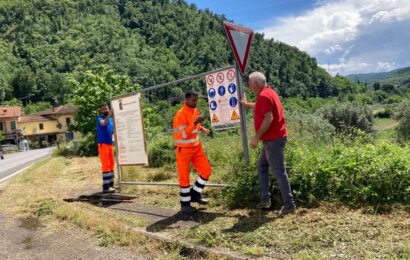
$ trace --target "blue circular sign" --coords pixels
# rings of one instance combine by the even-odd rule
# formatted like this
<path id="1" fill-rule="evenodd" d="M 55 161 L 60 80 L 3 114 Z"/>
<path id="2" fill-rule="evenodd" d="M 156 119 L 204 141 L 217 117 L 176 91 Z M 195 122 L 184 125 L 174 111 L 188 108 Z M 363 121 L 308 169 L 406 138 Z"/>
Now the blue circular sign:
<path id="1" fill-rule="evenodd" d="M 228 90 L 230 94 L 234 94 L 236 91 L 236 85 L 233 83 L 231 83 L 230 85 L 229 83 Z"/>
<path id="2" fill-rule="evenodd" d="M 226 90 L 224 86 L 220 86 L 218 89 L 218 92 L 220 96 L 224 96 L 226 92 Z"/>
<path id="3" fill-rule="evenodd" d="M 210 104 L 210 109 L 213 111 L 217 109 L 217 102 L 215 101 L 211 101 Z"/>
<path id="4" fill-rule="evenodd" d="M 208 94 L 210 98 L 214 98 L 216 96 L 216 92 L 214 88 L 210 88 L 208 92 Z"/>
<path id="5" fill-rule="evenodd" d="M 230 106 L 232 107 L 236 107 L 238 103 L 238 101 L 236 97 L 231 97 L 229 101 Z"/>

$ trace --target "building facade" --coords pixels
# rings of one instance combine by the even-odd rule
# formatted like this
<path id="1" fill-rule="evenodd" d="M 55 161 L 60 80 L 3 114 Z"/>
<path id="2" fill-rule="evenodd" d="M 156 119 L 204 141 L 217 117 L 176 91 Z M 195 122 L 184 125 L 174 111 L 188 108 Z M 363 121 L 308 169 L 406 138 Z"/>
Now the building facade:
<path id="1" fill-rule="evenodd" d="M 22 110 L 20 106 L 0 106 L 0 130 L 3 134 L 5 138 L 5 143 L 10 143 L 17 144 L 18 140 L 18 120 L 19 118 L 22 114 Z"/>
<path id="2" fill-rule="evenodd" d="M 52 144 L 61 143 L 65 143 L 79 137 L 79 134 L 70 130 L 70 125 L 74 123 L 74 115 L 76 110 L 75 106 L 66 105 L 64 106 L 55 107 L 30 115 L 20 117 L 18 123 L 18 129 L 23 138 L 27 138 L 33 143 L 37 142 L 41 147 Z"/>

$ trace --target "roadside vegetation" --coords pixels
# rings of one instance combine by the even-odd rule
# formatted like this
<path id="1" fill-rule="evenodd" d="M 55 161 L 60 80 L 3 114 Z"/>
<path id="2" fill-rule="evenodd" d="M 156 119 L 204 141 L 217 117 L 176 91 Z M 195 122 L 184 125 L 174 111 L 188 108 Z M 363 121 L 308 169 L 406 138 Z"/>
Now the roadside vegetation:
<path id="1" fill-rule="evenodd" d="M 278 220 L 273 211 L 255 211 L 254 206 L 258 200 L 258 182 L 255 165 L 259 150 L 252 150 L 250 166 L 244 164 L 240 131 L 237 127 L 221 132 L 211 128 L 212 136 L 201 139 L 213 168 L 211 183 L 229 184 L 225 189 L 205 188 L 205 195 L 211 200 L 208 210 L 193 219 L 201 225 L 191 228 L 172 228 L 160 225 L 153 231 L 171 236 L 175 241 L 181 240 L 208 247 L 225 247 L 253 257 L 281 256 L 305 259 L 366 258 L 409 259 L 410 255 L 410 94 L 407 68 L 389 80 L 370 83 L 352 81 L 340 75 L 331 76 L 309 55 L 281 42 L 265 39 L 262 34 L 255 33 L 248 71 L 258 70 L 265 73 L 268 81 L 283 99 L 289 132 L 286 154 L 287 169 L 298 206 L 296 214 Z M 101 180 L 95 133 L 95 122 L 99 103 L 109 103 L 110 97 L 235 63 L 234 57 L 228 50 L 222 22 L 227 17 L 200 10 L 184 1 L 102 1 L 12 0 L 0 2 L 0 16 L 4 17 L 0 33 L 0 71 L 3 76 L 0 80 L 0 105 L 22 105 L 26 114 L 33 113 L 51 105 L 72 103 L 80 107 L 70 130 L 81 132 L 83 138 L 56 149 L 52 158 L 36 164 L 9 184 L 1 194 L 0 209 L 15 215 L 38 218 L 49 228 L 62 221 L 82 228 L 98 239 L 101 246 L 113 244 L 132 248 L 142 254 L 166 259 L 199 258 L 184 251 L 178 245 L 154 241 L 133 231 L 151 224 L 140 216 L 82 202 L 68 202 L 64 200 L 99 191 Z M 199 110 L 209 119 L 205 88 L 201 79 L 167 89 L 159 89 L 143 94 L 143 111 L 149 151 L 149 167 L 124 167 L 123 181 L 177 182 L 173 140 L 170 131 L 174 114 L 180 106 L 185 91 L 192 88 L 200 93 Z M 122 192 L 137 195 L 135 203 L 169 209 L 179 209 L 178 191 L 175 187 L 126 186 Z M 279 191 L 273 187 L 273 210 L 281 205 Z M 252 132 L 252 112 L 246 118 L 250 136 Z M 256 97 L 248 91 L 248 101 Z M 196 176 L 193 170 L 192 182 Z"/>
<path id="2" fill-rule="evenodd" d="M 211 247 L 226 247 L 251 256 L 291 256 L 303 258 L 321 258 L 336 257 L 359 258 L 410 258 L 410 217 L 410 155 L 409 139 L 403 138 L 410 129 L 397 127 L 408 122 L 407 101 L 399 104 L 386 106 L 378 104 L 368 105 L 355 102 L 338 102 L 333 99 L 284 99 L 289 130 L 289 139 L 286 151 L 287 168 L 299 209 L 296 214 L 284 219 L 277 219 L 273 211 L 263 212 L 252 209 L 258 200 L 258 184 L 255 164 L 259 150 L 251 150 L 251 165 L 247 168 L 243 162 L 241 138 L 239 128 L 223 132 L 214 131 L 213 136 L 201 138 L 213 168 L 212 183 L 225 183 L 231 186 L 224 189 L 206 188 L 204 194 L 212 200 L 206 214 L 199 218 L 201 225 L 194 228 L 167 229 L 161 227 L 158 231 L 195 244 Z M 123 179 L 127 181 L 176 182 L 175 158 L 172 134 L 165 132 L 170 127 L 172 116 L 163 111 L 172 111 L 176 107 L 162 103 L 144 105 L 147 130 L 150 167 L 124 167 Z M 141 198 L 138 203 L 165 208 L 174 209 L 179 207 L 178 194 L 174 187 L 126 186 L 124 192 L 137 195 Z M 273 189 L 273 207 L 278 208 L 281 204 L 278 189 Z M 206 112 L 206 102 L 200 101 L 200 109 Z M 193 171 L 192 182 L 196 178 Z M 157 114 L 161 120 L 155 120 Z"/>

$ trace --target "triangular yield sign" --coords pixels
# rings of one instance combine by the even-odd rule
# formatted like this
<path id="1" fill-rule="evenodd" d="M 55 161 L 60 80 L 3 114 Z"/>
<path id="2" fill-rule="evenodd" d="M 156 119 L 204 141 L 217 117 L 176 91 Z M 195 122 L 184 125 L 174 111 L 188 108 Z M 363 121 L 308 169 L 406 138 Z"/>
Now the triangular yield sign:
<path id="1" fill-rule="evenodd" d="M 231 120 L 236 120 L 240 119 L 240 118 L 237 112 L 234 110 L 231 117 Z"/>
<path id="2" fill-rule="evenodd" d="M 224 28 L 231 46 L 237 63 L 240 71 L 242 75 L 244 75 L 251 45 L 253 34 L 253 30 L 248 28 L 233 24 L 228 22 L 224 22 Z"/>
<path id="3" fill-rule="evenodd" d="M 217 118 L 216 114 L 213 114 L 212 121 L 212 123 L 218 123 L 219 121 L 218 116 Z"/>

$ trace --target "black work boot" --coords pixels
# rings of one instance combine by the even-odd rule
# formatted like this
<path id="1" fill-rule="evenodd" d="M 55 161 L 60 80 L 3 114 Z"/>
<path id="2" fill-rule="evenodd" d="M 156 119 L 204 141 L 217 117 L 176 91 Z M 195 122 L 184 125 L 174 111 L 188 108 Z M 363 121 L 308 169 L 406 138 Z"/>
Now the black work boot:
<path id="1" fill-rule="evenodd" d="M 197 211 L 197 209 L 189 204 L 181 204 L 181 212 L 188 213 L 192 213 Z"/>
<path id="2" fill-rule="evenodd" d="M 202 198 L 202 197 L 201 193 L 198 192 L 192 188 L 191 189 L 191 201 L 194 202 L 195 202 L 201 205 L 206 205 L 208 204 L 208 200 Z"/>

